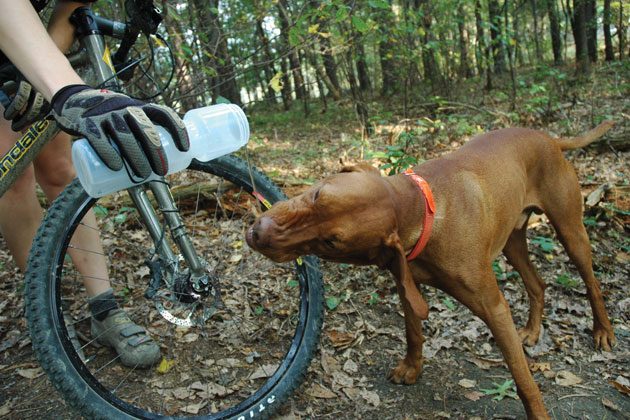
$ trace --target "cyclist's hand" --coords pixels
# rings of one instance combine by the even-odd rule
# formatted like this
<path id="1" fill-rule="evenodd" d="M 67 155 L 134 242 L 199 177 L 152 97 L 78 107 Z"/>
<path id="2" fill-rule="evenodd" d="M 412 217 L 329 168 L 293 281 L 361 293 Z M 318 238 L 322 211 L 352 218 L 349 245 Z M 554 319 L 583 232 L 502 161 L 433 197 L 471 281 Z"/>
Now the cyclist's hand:
<path id="1" fill-rule="evenodd" d="M 12 122 L 11 126 L 13 131 L 20 131 L 27 127 L 37 120 L 43 118 L 47 112 L 48 106 L 42 95 L 33 88 L 27 81 L 16 81 L 18 87 L 14 95 L 10 95 L 10 103 L 5 109 L 4 114 L 4 118 Z"/>
<path id="2" fill-rule="evenodd" d="M 170 133 L 177 148 L 182 151 L 188 151 L 189 141 L 183 122 L 173 110 L 164 106 L 145 103 L 122 94 L 103 90 L 93 89 L 85 85 L 69 85 L 57 92 L 51 100 L 53 116 L 64 130 L 72 134 L 86 137 L 96 152 L 106 165 L 113 170 L 120 170 L 123 166 L 122 156 L 136 176 L 146 178 L 152 169 L 157 175 L 165 175 L 168 170 L 168 163 L 155 124 L 162 126 Z M 113 146 L 118 147 L 119 153 Z"/>

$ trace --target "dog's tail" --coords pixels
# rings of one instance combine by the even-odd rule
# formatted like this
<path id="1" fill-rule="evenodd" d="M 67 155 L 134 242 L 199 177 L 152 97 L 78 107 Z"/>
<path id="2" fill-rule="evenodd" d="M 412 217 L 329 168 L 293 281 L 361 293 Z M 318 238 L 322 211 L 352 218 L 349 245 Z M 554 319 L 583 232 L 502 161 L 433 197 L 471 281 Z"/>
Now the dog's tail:
<path id="1" fill-rule="evenodd" d="M 568 150 L 580 148 L 584 147 L 588 145 L 598 139 L 602 136 L 614 126 L 614 121 L 606 120 L 593 129 L 583 135 L 578 137 L 568 138 L 562 138 L 558 139 L 561 150 Z"/>

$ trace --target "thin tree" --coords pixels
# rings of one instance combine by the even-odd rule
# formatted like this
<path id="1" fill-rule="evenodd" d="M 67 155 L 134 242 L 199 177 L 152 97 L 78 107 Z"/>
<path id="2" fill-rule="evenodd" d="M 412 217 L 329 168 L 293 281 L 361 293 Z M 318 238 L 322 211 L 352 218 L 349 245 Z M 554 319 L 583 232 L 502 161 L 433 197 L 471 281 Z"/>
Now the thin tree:
<path id="1" fill-rule="evenodd" d="M 614 61 L 614 51 L 612 42 L 611 27 L 611 0 L 604 0 L 603 19 L 603 28 L 605 43 L 605 61 Z"/>
<path id="2" fill-rule="evenodd" d="M 549 19 L 550 25 L 550 29 L 552 45 L 552 49 L 554 58 L 554 65 L 558 66 L 562 64 L 563 60 L 562 49 L 562 41 L 560 31 L 560 26 L 558 16 L 557 5 L 555 0 L 546 0 L 547 7 L 547 11 Z"/>

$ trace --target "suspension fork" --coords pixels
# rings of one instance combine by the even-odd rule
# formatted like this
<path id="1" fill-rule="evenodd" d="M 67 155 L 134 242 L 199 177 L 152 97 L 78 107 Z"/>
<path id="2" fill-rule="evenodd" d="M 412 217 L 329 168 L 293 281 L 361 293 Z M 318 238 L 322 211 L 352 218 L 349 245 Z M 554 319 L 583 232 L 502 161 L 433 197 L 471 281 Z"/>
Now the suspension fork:
<path id="1" fill-rule="evenodd" d="M 170 231 L 171 236 L 187 263 L 192 275 L 193 286 L 198 289 L 203 287 L 200 283 L 208 283 L 208 277 L 191 241 L 167 184 L 162 177 L 162 180 L 148 182 L 149 187 L 152 191 L 159 209 L 162 213 Z M 99 30 L 93 12 L 87 7 L 82 7 L 75 10 L 70 20 L 76 27 L 76 34 L 96 74 L 96 83 L 111 88 L 118 88 L 118 83 L 115 71 L 113 67 L 109 51 L 105 46 L 102 35 Z M 177 257 L 165 239 L 165 235 L 155 210 L 142 186 L 136 186 L 127 190 L 154 242 L 157 251 L 168 263 L 177 261 Z"/>

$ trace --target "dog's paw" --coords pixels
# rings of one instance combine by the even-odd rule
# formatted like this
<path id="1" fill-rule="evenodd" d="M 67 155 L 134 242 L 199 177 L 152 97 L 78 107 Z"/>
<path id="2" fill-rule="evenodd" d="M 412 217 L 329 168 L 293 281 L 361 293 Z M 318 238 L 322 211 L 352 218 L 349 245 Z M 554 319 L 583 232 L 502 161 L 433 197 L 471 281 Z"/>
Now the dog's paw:
<path id="1" fill-rule="evenodd" d="M 540 333 L 540 328 L 533 328 L 525 327 L 518 330 L 519 337 L 524 345 L 527 346 L 532 347 L 536 345 L 539 339 Z"/>
<path id="2" fill-rule="evenodd" d="M 593 333 L 594 341 L 596 349 L 610 352 L 616 343 L 616 339 L 612 330 L 612 328 L 607 328 L 601 327 L 595 329 Z"/>
<path id="3" fill-rule="evenodd" d="M 414 384 L 420 375 L 422 371 L 422 361 L 420 360 L 414 363 L 408 362 L 406 358 L 401 360 L 396 368 L 392 369 L 387 378 L 394 383 L 399 384 Z"/>

